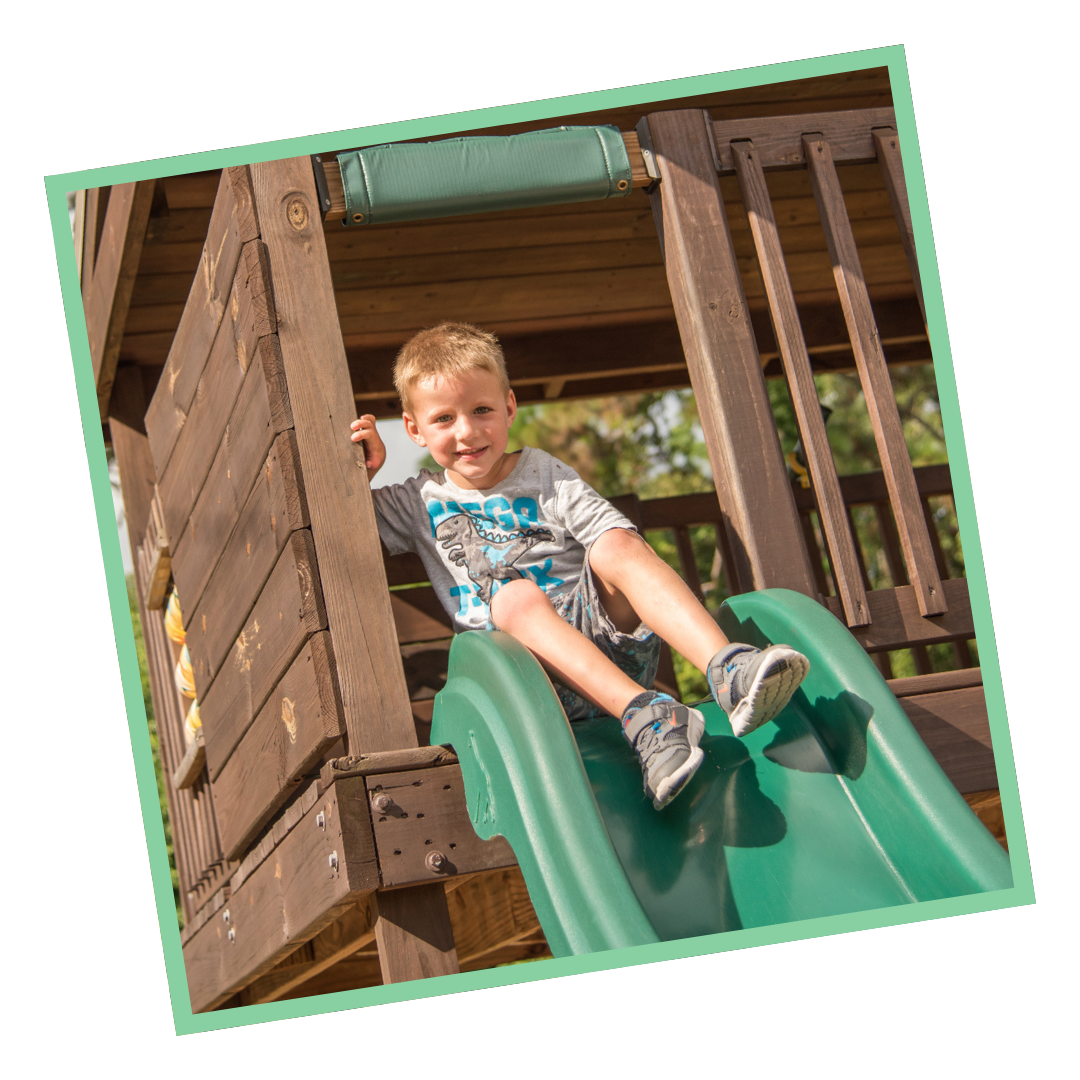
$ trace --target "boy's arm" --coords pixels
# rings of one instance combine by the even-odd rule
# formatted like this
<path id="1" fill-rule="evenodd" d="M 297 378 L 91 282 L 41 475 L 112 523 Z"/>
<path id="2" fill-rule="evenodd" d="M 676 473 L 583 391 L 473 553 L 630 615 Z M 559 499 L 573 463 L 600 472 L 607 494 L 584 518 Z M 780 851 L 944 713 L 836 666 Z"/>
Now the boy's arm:
<path id="1" fill-rule="evenodd" d="M 386 460 L 386 448 L 377 430 L 375 417 L 369 413 L 362 416 L 351 424 L 351 441 L 364 443 L 365 464 L 369 481 L 375 476 Z"/>

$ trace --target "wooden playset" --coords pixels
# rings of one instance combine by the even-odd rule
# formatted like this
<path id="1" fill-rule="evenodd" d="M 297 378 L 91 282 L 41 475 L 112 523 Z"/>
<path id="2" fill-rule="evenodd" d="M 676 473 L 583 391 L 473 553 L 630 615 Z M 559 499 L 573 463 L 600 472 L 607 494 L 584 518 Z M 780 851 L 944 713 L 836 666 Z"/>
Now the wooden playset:
<path id="1" fill-rule="evenodd" d="M 631 166 L 630 191 L 617 198 L 343 228 L 346 198 L 334 153 L 78 192 L 75 240 L 101 417 L 118 467 L 130 535 L 184 918 L 182 934 L 192 1009 L 199 1011 L 440 975 L 550 954 L 511 845 L 475 835 L 457 754 L 430 741 L 433 700 L 446 671 L 450 626 L 415 557 L 383 558 L 362 460 L 346 434 L 357 413 L 400 414 L 389 373 L 396 349 L 416 330 L 446 318 L 472 322 L 500 335 L 518 402 L 547 402 L 693 386 L 717 494 L 617 502 L 644 530 L 673 529 L 687 582 L 701 594 L 688 528 L 715 522 L 717 554 L 732 594 L 783 587 L 832 611 L 891 680 L 888 651 L 911 648 L 918 674 L 888 684 L 948 778 L 994 829 L 997 784 L 979 668 L 972 666 L 973 623 L 965 579 L 950 576 L 929 500 L 952 493 L 948 466 L 912 467 L 890 381 L 889 366 L 932 362 L 888 75 L 878 69 L 470 133 L 497 136 L 563 124 L 616 126 Z M 858 370 L 882 465 L 879 472 L 837 476 L 814 386 L 814 371 Z M 769 404 L 765 380 L 787 378 L 811 486 L 792 482 Z M 856 506 L 874 507 L 893 587 L 872 589 L 851 517 Z M 958 670 L 933 673 L 926 648 L 952 642 Z M 659 680 L 674 685 L 669 658 Z"/>

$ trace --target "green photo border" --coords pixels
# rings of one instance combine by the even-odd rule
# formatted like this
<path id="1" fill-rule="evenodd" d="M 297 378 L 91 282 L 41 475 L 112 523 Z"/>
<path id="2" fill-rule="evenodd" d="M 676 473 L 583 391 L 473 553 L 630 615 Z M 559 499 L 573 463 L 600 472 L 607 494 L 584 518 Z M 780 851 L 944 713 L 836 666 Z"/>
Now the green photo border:
<path id="1" fill-rule="evenodd" d="M 176 1033 L 186 1034 L 550 978 L 1023 905 L 1035 900 L 973 497 L 904 49 L 898 45 L 601 91 L 48 176 L 45 181 L 125 702 Z M 579 956 L 202 1014 L 191 1012 L 127 594 L 81 298 L 66 195 L 70 191 L 326 151 L 330 147 L 439 136 L 460 131 L 715 92 L 883 66 L 889 70 L 923 286 L 926 313 L 961 534 L 1014 881 L 1011 889 Z"/>

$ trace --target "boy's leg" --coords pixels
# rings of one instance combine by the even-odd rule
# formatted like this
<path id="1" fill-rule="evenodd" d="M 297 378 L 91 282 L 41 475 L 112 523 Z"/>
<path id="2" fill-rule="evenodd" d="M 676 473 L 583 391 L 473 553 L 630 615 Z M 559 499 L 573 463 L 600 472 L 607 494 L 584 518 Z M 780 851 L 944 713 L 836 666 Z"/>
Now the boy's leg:
<path id="1" fill-rule="evenodd" d="M 782 711 L 810 668 L 805 656 L 785 645 L 775 645 L 761 651 L 750 645 L 732 644 L 679 576 L 636 533 L 615 528 L 602 534 L 590 548 L 590 564 L 604 608 L 618 629 L 628 632 L 641 621 L 706 674 L 714 698 L 729 716 L 734 733 L 741 737 L 774 718 Z"/>
<path id="2" fill-rule="evenodd" d="M 657 810 L 663 808 L 686 786 L 700 765 L 704 755 L 698 744 L 704 731 L 704 717 L 698 711 L 679 704 L 668 695 L 644 690 L 627 675 L 584 634 L 564 620 L 541 589 L 525 578 L 504 584 L 495 594 L 490 605 L 492 623 L 524 644 L 557 679 L 610 714 L 622 719 L 624 735 L 637 752 L 643 771 L 645 790 Z"/>

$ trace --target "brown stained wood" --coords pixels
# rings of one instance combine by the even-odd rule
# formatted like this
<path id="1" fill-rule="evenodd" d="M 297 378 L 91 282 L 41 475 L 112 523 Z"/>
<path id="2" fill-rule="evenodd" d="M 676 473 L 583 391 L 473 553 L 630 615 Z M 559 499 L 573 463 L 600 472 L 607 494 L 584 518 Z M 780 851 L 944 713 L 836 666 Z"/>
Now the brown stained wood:
<path id="1" fill-rule="evenodd" d="M 212 777 L 215 811 L 224 853 L 229 860 L 239 858 L 262 826 L 299 785 L 331 745 L 344 733 L 329 635 L 323 632 L 314 635 L 295 659 L 224 766 Z"/>
<path id="2" fill-rule="evenodd" d="M 543 936 L 520 869 L 515 867 L 471 877 L 460 887 L 447 894 L 447 902 L 460 964 L 464 965 L 527 937 Z"/>
<path id="3" fill-rule="evenodd" d="M 228 178 L 236 210 L 237 230 L 241 241 L 245 243 L 258 237 L 260 232 L 249 165 L 226 167 L 223 172 Z"/>
<path id="4" fill-rule="evenodd" d="M 416 735 L 400 660 L 371 497 L 361 456 L 347 438 L 349 425 L 356 415 L 309 158 L 251 166 L 258 217 L 269 253 L 282 356 L 289 387 L 315 545 L 336 658 L 351 752 L 416 746 Z"/>
<path id="5" fill-rule="evenodd" d="M 198 604 L 193 607 L 187 632 L 187 643 L 193 657 L 198 656 L 211 672 L 216 672 L 231 647 L 291 535 L 309 524 L 304 485 L 300 470 L 294 433 L 290 429 L 277 437 Z"/>
<path id="6" fill-rule="evenodd" d="M 733 576 L 743 588 L 785 587 L 813 596 L 816 592 L 768 399 L 715 171 L 705 118 L 699 111 L 656 113 L 648 117 L 652 139 L 663 181 L 652 199 L 665 252 L 668 279 L 716 484 L 735 567 Z"/>
<path id="7" fill-rule="evenodd" d="M 925 322 L 925 306 L 906 185 L 898 136 L 893 125 L 883 126 L 872 131 L 873 142 L 900 233 L 901 241 L 907 258 L 919 304 Z"/>
<path id="8" fill-rule="evenodd" d="M 106 417 L 135 278 L 137 273 L 156 183 L 152 180 L 112 186 L 88 293 L 84 294 L 84 306 L 89 344 L 101 418 Z"/>
<path id="9" fill-rule="evenodd" d="M 964 797 L 970 807 L 1007 852 L 1008 845 L 1001 802 L 1000 793 L 996 788 L 965 793 Z"/>
<path id="10" fill-rule="evenodd" d="M 192 1011 L 200 1013 L 219 1004 L 270 969 L 364 898 L 377 884 L 369 824 L 349 807 L 352 799 L 333 788 L 311 806 L 266 859 L 231 895 L 220 917 L 213 918 L 183 946 Z"/>
<path id="11" fill-rule="evenodd" d="M 173 786 L 178 790 L 189 788 L 196 782 L 205 767 L 205 741 L 203 733 L 199 730 L 195 733 L 195 738 L 189 743 L 183 758 L 172 775 Z"/>
<path id="12" fill-rule="evenodd" d="M 983 685 L 980 667 L 890 680 L 889 688 L 897 698 L 921 694 L 944 692 L 952 690 L 969 688 Z"/>
<path id="13" fill-rule="evenodd" d="M 292 426 L 292 416 L 276 336 L 260 339 L 217 453 L 184 532 L 174 541 L 173 573 L 184 602 L 193 609 L 198 602 L 276 437 Z"/>
<path id="14" fill-rule="evenodd" d="M 439 746 L 425 746 L 394 751 L 384 751 L 332 759 L 321 769 L 320 784 L 323 789 L 341 778 L 359 776 L 371 776 L 387 773 L 396 773 L 422 769 L 426 770 L 449 764 L 457 764 L 457 755 L 450 748 Z"/>
<path id="15" fill-rule="evenodd" d="M 700 602 L 704 603 L 704 598 L 692 543 L 688 527 L 682 526 L 674 528 L 674 533 L 681 571 L 681 575 L 691 591 Z"/>
<path id="16" fill-rule="evenodd" d="M 260 1004 L 293 996 L 295 991 L 306 993 L 311 980 L 337 965 L 374 941 L 374 919 L 369 903 L 362 902 L 351 908 L 275 968 L 261 976 L 241 992 L 241 1005 Z M 375 960 L 375 984 L 378 984 L 378 968 Z M 311 993 L 328 992 L 311 986 Z M 301 962 L 293 960 L 302 953 L 306 955 Z"/>
<path id="17" fill-rule="evenodd" d="M 264 703 L 268 695 L 311 634 L 326 628 L 326 619 L 310 533 L 306 529 L 292 534 L 220 672 L 209 673 L 202 658 L 191 652 L 207 748 L 207 756 L 212 775 L 216 775 Z"/>
<path id="18" fill-rule="evenodd" d="M 886 479 L 881 470 L 840 477 L 841 490 L 846 504 L 850 506 L 877 503 L 887 503 L 889 497 Z M 920 496 L 952 494 L 951 472 L 947 464 L 920 466 L 914 470 L 916 486 Z M 797 487 L 793 489 L 797 507 L 801 511 L 816 509 L 811 493 Z"/>
<path id="19" fill-rule="evenodd" d="M 912 586 L 870 591 L 867 595 L 871 618 L 870 626 L 853 628 L 851 632 L 860 645 L 868 651 L 889 650 L 968 639 L 975 636 L 966 579 L 950 579 L 942 583 L 948 610 L 943 616 L 928 618 L 921 616 L 917 597 Z M 828 597 L 827 605 L 835 616 L 842 618 L 842 609 L 836 597 Z"/>
<path id="20" fill-rule="evenodd" d="M 502 836 L 480 841 L 471 823 L 459 765 L 452 764 L 419 771 L 377 774 L 367 778 L 367 788 L 372 801 L 372 818 L 382 884 L 386 887 L 446 879 L 454 875 L 516 864 L 513 851 Z M 391 800 L 385 809 L 379 806 L 380 796 Z"/>
<path id="21" fill-rule="evenodd" d="M 73 230 L 73 241 L 76 260 L 77 273 L 81 288 L 83 275 L 82 271 L 85 242 L 86 220 L 86 208 L 87 190 L 80 190 L 75 193 L 75 200 Z"/>
<path id="22" fill-rule="evenodd" d="M 981 685 L 934 693 L 905 696 L 898 700 L 922 739 L 961 794 L 997 787 L 997 780 L 984 693 Z"/>
<path id="23" fill-rule="evenodd" d="M 140 542 L 150 518 L 150 507 L 154 497 L 154 468 L 141 418 L 145 410 L 145 400 L 140 372 L 133 368 L 121 368 L 117 372 L 110 404 L 109 429 L 119 476 L 124 509 L 130 537 L 134 543 Z"/>
<path id="24" fill-rule="evenodd" d="M 150 505 L 144 540 L 141 550 L 141 556 L 144 562 L 144 601 L 147 609 L 156 610 L 163 607 L 171 575 L 171 553 L 159 494 L 155 486 L 154 496 Z"/>
<path id="25" fill-rule="evenodd" d="M 418 607 L 412 601 L 420 599 L 412 594 L 421 593 L 438 603 L 433 589 L 412 589 L 389 594 L 397 636 L 397 641 L 401 644 L 442 639 L 446 637 L 451 630 L 448 618 L 438 618 Z M 440 614 L 446 615 L 439 604 Z"/>
<path id="26" fill-rule="evenodd" d="M 920 612 L 926 616 L 942 614 L 946 609 L 941 580 L 937 572 L 904 435 L 864 278 L 827 139 L 804 137 L 804 149 L 832 263 L 837 287 L 846 318 L 862 386 L 892 504 L 910 581 L 918 596 Z"/>
<path id="27" fill-rule="evenodd" d="M 878 156 L 871 130 L 876 127 L 890 127 L 895 125 L 895 115 L 892 107 L 828 112 L 713 121 L 712 129 L 719 159 L 719 171 L 729 173 L 738 169 L 732 143 L 741 140 L 753 140 L 765 170 L 801 168 L 806 165 L 806 152 L 802 144 L 802 136 L 807 133 L 820 133 L 831 143 L 834 161 L 847 163 L 872 161 Z"/>
<path id="28" fill-rule="evenodd" d="M 833 573 L 848 627 L 865 625 L 868 620 L 865 589 L 825 426 L 780 240 L 763 169 L 762 153 L 753 142 L 734 142 L 729 144 L 756 248 L 760 270 L 785 371 Z M 816 544 L 809 549 L 816 554 Z"/>
<path id="29" fill-rule="evenodd" d="M 227 175 L 221 175 L 212 217 L 199 263 L 170 347 L 164 371 L 147 413 L 147 428 L 159 479 L 164 472 L 185 422 L 230 299 L 243 244 L 240 236 L 235 202 Z"/>
<path id="30" fill-rule="evenodd" d="M 459 970 L 451 922 L 448 914 L 446 897 L 441 883 L 436 882 L 407 889 L 376 893 L 374 899 L 377 916 L 376 932 L 383 983 L 388 984 L 455 973 Z"/>

